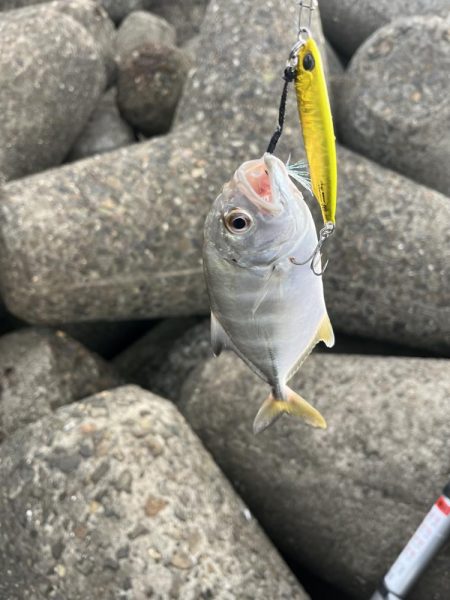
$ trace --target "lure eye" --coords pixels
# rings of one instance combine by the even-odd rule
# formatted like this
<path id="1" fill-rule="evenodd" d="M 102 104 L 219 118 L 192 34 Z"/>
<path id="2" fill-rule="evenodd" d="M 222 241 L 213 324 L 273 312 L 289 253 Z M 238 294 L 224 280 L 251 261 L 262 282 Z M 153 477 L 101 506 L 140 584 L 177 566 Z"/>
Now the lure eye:
<path id="1" fill-rule="evenodd" d="M 231 233 L 236 234 L 241 234 L 247 232 L 253 224 L 253 220 L 250 214 L 242 209 L 236 208 L 231 210 L 224 215 L 224 223 L 226 227 Z"/>
<path id="2" fill-rule="evenodd" d="M 315 61 L 313 55 L 310 53 L 308 53 L 304 56 L 303 61 L 303 68 L 307 71 L 311 71 L 314 69 L 315 65 Z"/>

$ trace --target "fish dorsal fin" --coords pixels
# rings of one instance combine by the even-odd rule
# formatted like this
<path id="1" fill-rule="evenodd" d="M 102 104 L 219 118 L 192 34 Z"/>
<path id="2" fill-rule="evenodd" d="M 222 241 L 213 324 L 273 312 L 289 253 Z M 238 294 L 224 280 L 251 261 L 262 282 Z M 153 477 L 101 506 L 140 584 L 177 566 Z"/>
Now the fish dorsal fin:
<path id="1" fill-rule="evenodd" d="M 299 357 L 297 361 L 288 374 L 286 381 L 289 381 L 300 368 L 306 359 L 310 354 L 316 345 L 321 341 L 325 343 L 327 347 L 333 347 L 335 340 L 333 330 L 328 314 L 325 314 L 318 328 L 316 333 L 311 341 Z"/>
<path id="2" fill-rule="evenodd" d="M 287 170 L 290 177 L 298 182 L 305 189 L 312 194 L 312 186 L 311 179 L 308 166 L 308 163 L 305 159 L 296 163 L 291 164 L 287 164 Z"/>
<path id="3" fill-rule="evenodd" d="M 234 344 L 212 311 L 211 313 L 211 343 L 213 352 L 216 357 L 220 355 L 223 350 L 231 350 L 252 370 L 263 380 L 267 382 L 267 378 Z"/>

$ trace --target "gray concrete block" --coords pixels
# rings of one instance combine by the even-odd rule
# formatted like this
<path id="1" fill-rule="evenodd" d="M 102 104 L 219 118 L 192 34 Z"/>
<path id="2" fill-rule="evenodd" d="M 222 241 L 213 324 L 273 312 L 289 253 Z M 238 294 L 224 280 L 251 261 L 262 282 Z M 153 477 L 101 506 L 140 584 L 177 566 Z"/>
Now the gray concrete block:
<path id="1" fill-rule="evenodd" d="M 61 162 L 87 121 L 106 85 L 106 71 L 100 48 L 87 30 L 74 19 L 46 5 L 9 12 L 0 13 L 0 105 L 2 116 L 0 124 L 0 135 L 2 142 L 0 149 L 0 174 L 7 179 L 12 179 L 50 167 Z"/>
<path id="2" fill-rule="evenodd" d="M 399 19 L 377 31 L 355 54 L 347 70 L 341 86 L 338 122 L 339 135 L 344 144 L 366 156 L 413 179 L 450 196 L 450 102 L 450 83 L 448 75 L 450 68 L 450 21 L 428 16 Z"/>
<path id="3" fill-rule="evenodd" d="M 450 475 L 448 424 L 450 417 L 448 394 L 450 387 L 450 366 L 447 360 L 312 354 L 294 377 L 290 385 L 324 414 L 328 424 L 328 430 L 311 429 L 296 419 L 284 416 L 262 435 L 254 436 L 252 432 L 253 417 L 269 391 L 267 386 L 230 352 L 209 361 L 195 371 L 184 388 L 179 407 L 222 469 L 278 546 L 294 564 L 302 564 L 357 599 L 369 598 L 388 569 L 441 492 Z M 449 548 L 437 556 L 410 596 L 412 600 L 446 600 L 450 585 Z"/>
<path id="4" fill-rule="evenodd" d="M 389 0 L 345 0 L 320 0 L 320 8 L 323 25 L 326 36 L 337 49 L 345 56 L 351 56 L 360 45 L 377 29 L 398 18 L 417 15 L 438 15 L 444 17 L 449 16 L 450 8 L 448 0 L 397 0 L 393 2 Z"/>
<path id="5" fill-rule="evenodd" d="M 19 428 L 36 421 L 41 417 L 49 415 L 59 407 L 100 391 L 117 386 L 121 380 L 108 364 L 62 332 L 36 328 L 26 328 L 0 337 L 0 442 Z"/>
<path id="6" fill-rule="evenodd" d="M 306 595 L 250 514 L 182 417 L 171 403 L 135 387 L 124 387 L 60 409 L 54 414 L 16 433 L 0 447 L 0 512 L 2 523 L 0 542 L 0 595 L 11 600 L 31 598 L 35 600 L 60 597 L 70 600 L 108 598 L 218 598 L 267 598 L 306 600 Z"/>
<path id="7" fill-rule="evenodd" d="M 85 128 L 75 142 L 66 160 L 71 161 L 102 153 L 111 151 L 131 144 L 136 142 L 136 138 L 132 129 L 124 120 L 121 116 L 118 109 L 116 99 L 117 92 L 116 88 L 110 88 L 103 96 L 91 116 Z"/>

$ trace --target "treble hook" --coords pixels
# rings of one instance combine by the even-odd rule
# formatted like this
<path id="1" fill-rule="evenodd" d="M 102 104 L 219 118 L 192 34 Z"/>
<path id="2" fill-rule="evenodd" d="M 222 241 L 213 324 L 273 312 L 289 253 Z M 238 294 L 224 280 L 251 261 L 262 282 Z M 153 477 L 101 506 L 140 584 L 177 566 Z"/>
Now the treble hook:
<path id="1" fill-rule="evenodd" d="M 324 245 L 331 235 L 334 233 L 335 227 L 334 223 L 328 221 L 324 226 L 319 233 L 319 239 L 317 244 L 313 252 L 306 260 L 301 262 L 297 261 L 295 257 L 290 257 L 290 262 L 297 266 L 301 266 L 306 264 L 310 261 L 310 267 L 313 273 L 317 276 L 322 276 L 326 269 L 328 265 L 328 259 L 321 271 L 316 271 L 315 266 L 318 255 L 321 260 L 321 251 Z"/>

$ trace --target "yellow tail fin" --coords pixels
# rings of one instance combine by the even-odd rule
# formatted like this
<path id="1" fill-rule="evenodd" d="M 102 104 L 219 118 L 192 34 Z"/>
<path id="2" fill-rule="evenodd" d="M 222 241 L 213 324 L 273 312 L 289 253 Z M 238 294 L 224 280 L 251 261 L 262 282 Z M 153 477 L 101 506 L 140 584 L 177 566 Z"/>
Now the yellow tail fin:
<path id="1" fill-rule="evenodd" d="M 287 397 L 286 401 L 277 399 L 271 394 L 263 404 L 257 414 L 254 421 L 253 428 L 254 433 L 257 434 L 265 430 L 279 418 L 284 413 L 300 417 L 304 421 L 309 425 L 313 427 L 325 429 L 327 427 L 326 422 L 322 415 L 304 399 L 288 387 L 286 387 Z"/>

